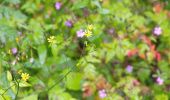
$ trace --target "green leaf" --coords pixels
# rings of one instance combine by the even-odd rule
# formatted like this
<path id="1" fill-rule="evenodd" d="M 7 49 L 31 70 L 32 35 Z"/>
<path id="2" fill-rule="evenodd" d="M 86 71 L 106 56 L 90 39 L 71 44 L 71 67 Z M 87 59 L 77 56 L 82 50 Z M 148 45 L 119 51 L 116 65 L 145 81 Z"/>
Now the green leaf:
<path id="1" fill-rule="evenodd" d="M 168 100 L 168 96 L 165 94 L 160 94 L 155 96 L 155 100 Z"/>
<path id="2" fill-rule="evenodd" d="M 35 94 L 25 97 L 22 99 L 20 100 L 38 100 L 38 95 L 36 94 Z"/>
<path id="3" fill-rule="evenodd" d="M 11 71 L 7 71 L 7 77 L 8 81 L 12 81 L 12 76 L 10 72 Z"/>
<path id="4" fill-rule="evenodd" d="M 76 2 L 71 9 L 74 10 L 75 10 L 86 7 L 88 5 L 89 1 L 90 0 L 82 0 L 84 1 L 80 0 Z"/>
<path id="5" fill-rule="evenodd" d="M 104 14 L 105 15 L 110 13 L 110 10 L 106 9 L 100 9 L 99 12 L 100 14 Z"/>
<path id="6" fill-rule="evenodd" d="M 44 45 L 42 45 L 38 47 L 38 50 L 39 60 L 41 64 L 45 64 L 44 63 L 46 59 L 47 53 L 46 46 Z"/>
<path id="7" fill-rule="evenodd" d="M 63 92 L 64 93 L 60 93 L 58 96 L 58 100 L 77 100 L 73 98 L 72 97 L 69 93 Z"/>
<path id="8" fill-rule="evenodd" d="M 81 73 L 75 72 L 73 72 L 69 74 L 68 75 L 66 78 L 66 87 L 71 90 L 79 90 L 81 87 L 81 80 L 83 75 Z"/>
<path id="9" fill-rule="evenodd" d="M 30 87 L 32 85 L 30 84 L 29 83 L 24 81 L 20 81 L 19 83 L 19 87 Z"/>

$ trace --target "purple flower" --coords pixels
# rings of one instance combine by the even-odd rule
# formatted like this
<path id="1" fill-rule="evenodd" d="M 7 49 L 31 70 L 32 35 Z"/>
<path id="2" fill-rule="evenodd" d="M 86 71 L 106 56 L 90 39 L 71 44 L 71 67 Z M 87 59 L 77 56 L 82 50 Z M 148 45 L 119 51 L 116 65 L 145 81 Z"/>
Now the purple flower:
<path id="1" fill-rule="evenodd" d="M 159 27 L 155 27 L 153 31 L 153 35 L 154 34 L 158 36 L 162 34 L 162 29 Z"/>
<path id="2" fill-rule="evenodd" d="M 68 27 L 72 27 L 72 22 L 69 20 L 68 19 L 65 23 L 66 26 Z"/>
<path id="3" fill-rule="evenodd" d="M 77 33 L 77 37 L 78 37 L 82 38 L 85 34 L 85 32 L 81 29 L 76 32 Z"/>
<path id="4" fill-rule="evenodd" d="M 12 48 L 12 53 L 15 54 L 17 53 L 17 48 Z"/>
<path id="5" fill-rule="evenodd" d="M 106 97 L 107 95 L 105 90 L 103 89 L 104 90 L 100 90 L 99 93 L 99 97 L 102 98 Z"/>
<path id="6" fill-rule="evenodd" d="M 157 84 L 162 85 L 164 82 L 164 80 L 159 77 L 158 76 L 156 80 Z"/>
<path id="7" fill-rule="evenodd" d="M 129 74 L 130 73 L 133 71 L 133 67 L 130 65 L 129 64 L 126 68 L 126 70 Z"/>
<path id="8" fill-rule="evenodd" d="M 18 35 L 22 35 L 22 32 L 18 32 Z"/>
<path id="9" fill-rule="evenodd" d="M 56 2 L 55 5 L 56 10 L 60 10 L 61 6 L 61 3 L 60 2 Z"/>

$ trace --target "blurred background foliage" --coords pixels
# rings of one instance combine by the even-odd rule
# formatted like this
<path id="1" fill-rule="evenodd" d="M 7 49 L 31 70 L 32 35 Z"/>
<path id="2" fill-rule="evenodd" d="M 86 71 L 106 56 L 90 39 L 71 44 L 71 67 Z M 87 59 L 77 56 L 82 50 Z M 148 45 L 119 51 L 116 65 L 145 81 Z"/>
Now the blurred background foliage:
<path id="1" fill-rule="evenodd" d="M 104 100 L 169 100 L 170 96 L 170 47 L 170 0 L 0 0 L 0 100 L 6 99 L 7 100 Z M 81 29 L 85 29 L 91 23 L 94 27 L 91 37 L 84 37 L 80 38 L 76 33 Z M 31 75 L 27 81 L 23 81 L 18 73 L 20 70 Z M 47 40 L 53 35 L 56 43 L 52 44 Z"/>

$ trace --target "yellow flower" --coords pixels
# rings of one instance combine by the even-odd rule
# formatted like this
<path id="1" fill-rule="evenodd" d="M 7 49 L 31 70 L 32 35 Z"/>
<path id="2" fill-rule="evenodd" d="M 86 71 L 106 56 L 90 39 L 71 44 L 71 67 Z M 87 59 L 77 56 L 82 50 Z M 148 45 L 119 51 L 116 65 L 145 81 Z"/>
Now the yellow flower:
<path id="1" fill-rule="evenodd" d="M 9 54 L 11 54 L 11 50 L 9 48 L 8 53 Z"/>
<path id="2" fill-rule="evenodd" d="M 30 77 L 29 74 L 25 73 L 22 73 L 21 76 L 22 80 L 27 81 L 29 78 Z"/>
<path id="3" fill-rule="evenodd" d="M 18 37 L 15 39 L 17 43 L 19 42 L 19 38 Z"/>
<path id="4" fill-rule="evenodd" d="M 91 31 L 87 30 L 85 32 L 85 36 L 87 37 L 91 37 L 92 33 Z"/>
<path id="5" fill-rule="evenodd" d="M 91 24 L 86 27 L 88 28 L 86 29 L 91 30 L 95 27 Z"/>
<path id="6" fill-rule="evenodd" d="M 47 39 L 49 43 L 55 44 L 56 42 L 55 37 L 53 36 L 51 36 Z"/>

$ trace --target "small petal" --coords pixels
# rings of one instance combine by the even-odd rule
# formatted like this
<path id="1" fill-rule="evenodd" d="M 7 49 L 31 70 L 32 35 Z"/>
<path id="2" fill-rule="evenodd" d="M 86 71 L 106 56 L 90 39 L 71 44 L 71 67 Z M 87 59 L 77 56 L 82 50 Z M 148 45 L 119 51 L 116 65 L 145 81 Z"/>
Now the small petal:
<path id="1" fill-rule="evenodd" d="M 60 2 L 56 2 L 55 5 L 56 10 L 60 10 L 61 6 L 61 3 Z"/>
<path id="2" fill-rule="evenodd" d="M 153 31 L 153 34 L 158 36 L 162 34 L 162 30 L 161 27 L 155 27 Z"/>
<path id="3" fill-rule="evenodd" d="M 129 64 L 126 68 L 126 70 L 129 74 L 130 73 L 133 71 L 133 67 L 130 65 Z"/>
<path id="4" fill-rule="evenodd" d="M 105 98 L 107 95 L 105 90 L 103 89 L 104 90 L 100 90 L 99 93 L 99 97 L 101 98 Z"/>
<path id="5" fill-rule="evenodd" d="M 78 37 L 82 38 L 85 34 L 85 32 L 81 29 L 76 32 L 77 36 Z"/>
<path id="6" fill-rule="evenodd" d="M 158 85 L 163 85 L 164 81 L 164 80 L 159 77 L 157 77 L 156 81 Z"/>

